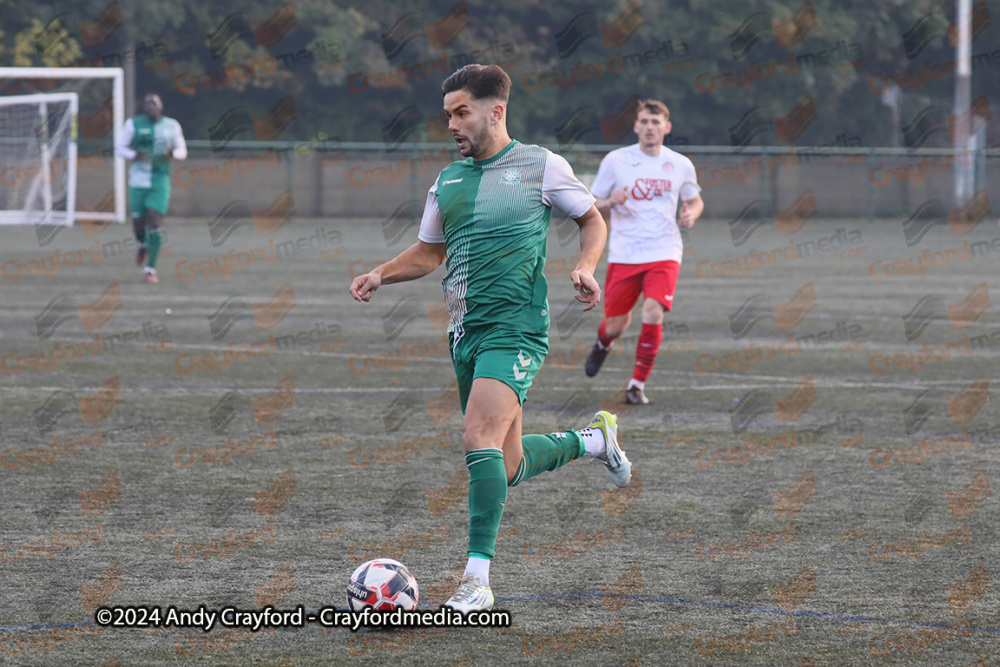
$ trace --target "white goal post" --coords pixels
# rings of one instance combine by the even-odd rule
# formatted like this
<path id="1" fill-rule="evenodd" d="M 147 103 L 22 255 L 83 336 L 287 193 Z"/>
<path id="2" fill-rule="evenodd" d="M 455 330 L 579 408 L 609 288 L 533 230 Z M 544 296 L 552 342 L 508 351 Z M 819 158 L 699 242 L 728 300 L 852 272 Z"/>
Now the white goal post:
<path id="1" fill-rule="evenodd" d="M 72 224 L 76 192 L 78 95 L 74 93 L 43 94 L 0 97 L 0 164 L 4 165 L 2 175 L 5 187 L 9 189 L 1 201 L 6 205 L 0 211 L 0 224 Z M 16 160 L 25 165 L 33 163 L 26 183 L 8 184 L 6 162 Z M 64 201 L 65 210 L 55 210 L 56 197 Z M 61 157 L 65 166 L 60 169 L 58 161 Z M 18 203 L 18 208 L 11 208 L 10 203 Z M 9 110 L 18 107 L 21 112 Z M 64 181 L 63 188 L 57 184 Z"/>
<path id="2" fill-rule="evenodd" d="M 48 215 L 41 219 L 33 219 L 23 211 L 0 210 L 0 224 L 73 224 L 74 220 L 110 221 L 126 223 L 126 191 L 125 160 L 114 153 L 114 147 L 124 125 L 124 72 L 122 68 L 106 67 L 86 68 L 0 67 L 0 90 L 24 92 L 42 87 L 40 82 L 54 79 L 64 81 L 95 79 L 109 81 L 112 89 L 112 143 L 114 211 L 97 211 L 75 210 L 79 200 L 76 195 L 77 163 L 76 145 L 78 136 L 76 118 L 78 111 L 75 93 L 58 92 L 23 95 L 0 95 L 0 111 L 6 105 L 27 103 L 46 105 L 45 100 L 67 102 L 73 106 L 68 150 L 74 153 L 66 156 L 66 170 L 70 180 L 67 184 L 65 212 L 60 215 Z M 50 155 L 46 155 L 47 148 L 44 144 L 41 148 L 42 177 L 33 179 L 28 194 L 41 195 L 44 203 L 51 213 L 51 178 L 46 177 Z M 26 82 L 26 86 L 15 85 L 14 79 Z M 41 106 L 41 114 L 45 115 L 45 106 Z"/>

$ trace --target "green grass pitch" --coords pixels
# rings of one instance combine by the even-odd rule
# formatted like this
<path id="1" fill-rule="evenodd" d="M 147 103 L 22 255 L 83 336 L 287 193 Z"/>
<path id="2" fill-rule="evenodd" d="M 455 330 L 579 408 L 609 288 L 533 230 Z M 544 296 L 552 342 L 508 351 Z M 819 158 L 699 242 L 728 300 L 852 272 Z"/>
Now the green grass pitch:
<path id="1" fill-rule="evenodd" d="M 464 555 L 467 525 L 462 429 L 441 320 L 441 270 L 419 282 L 383 287 L 368 306 L 355 303 L 346 292 L 352 275 L 397 253 L 417 236 L 414 228 L 389 248 L 380 220 L 295 220 L 266 236 L 245 225 L 214 248 L 205 221 L 169 221 L 159 285 L 144 284 L 128 250 L 113 254 L 127 227 L 67 229 L 42 247 L 33 227 L 2 229 L 0 426 L 2 430 L 0 632 L 4 664 L 174 664 L 293 665 L 366 664 L 795 665 L 986 665 L 997 661 L 1000 624 L 997 497 L 1000 402 L 987 400 L 1000 386 L 1000 317 L 988 301 L 1000 295 L 995 256 L 954 254 L 918 275 L 902 273 L 903 260 L 1000 236 L 992 219 L 962 237 L 939 225 L 909 248 L 900 221 L 812 220 L 790 237 L 767 225 L 735 248 L 726 221 L 702 220 L 687 235 L 688 247 L 661 351 L 646 391 L 653 404 L 629 410 L 620 397 L 634 360 L 638 315 L 623 345 L 594 380 L 581 367 L 600 320 L 599 313 L 579 313 L 568 276 L 579 241 L 571 228 L 553 223 L 549 242 L 550 356 L 524 404 L 524 433 L 583 427 L 601 407 L 621 413 L 621 438 L 636 470 L 633 486 L 616 493 L 601 468 L 581 461 L 531 480 L 509 493 L 491 576 L 498 607 L 512 614 L 511 629 L 437 629 L 355 633 L 316 626 L 263 632 L 96 628 L 94 605 L 174 605 L 181 609 L 344 606 L 347 577 L 367 557 L 393 556 L 411 567 L 421 587 L 421 607 L 443 601 Z"/>

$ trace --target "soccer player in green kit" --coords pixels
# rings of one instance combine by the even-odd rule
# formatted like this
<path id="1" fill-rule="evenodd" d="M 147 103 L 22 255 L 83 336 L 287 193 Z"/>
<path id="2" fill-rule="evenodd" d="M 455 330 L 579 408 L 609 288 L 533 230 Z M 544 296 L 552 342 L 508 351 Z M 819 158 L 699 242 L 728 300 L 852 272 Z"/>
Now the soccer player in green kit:
<path id="1" fill-rule="evenodd" d="M 549 308 L 545 275 L 546 242 L 552 206 L 574 218 L 581 229 L 581 258 L 570 276 L 586 311 L 600 303 L 601 289 L 593 274 L 607 239 L 606 226 L 587 188 L 577 180 L 565 159 L 543 148 L 511 140 L 505 127 L 511 78 L 498 66 L 467 65 L 450 76 L 442 85 L 449 128 L 464 159 L 445 167 L 429 191 L 417 243 L 386 264 L 354 279 L 350 291 L 355 300 L 369 302 L 380 285 L 414 280 L 429 274 L 447 259 L 443 289 L 450 316 L 449 343 L 465 420 L 463 437 L 470 480 L 468 562 L 457 591 L 445 605 L 464 613 L 492 608 L 494 599 L 489 580 L 489 567 L 508 488 L 585 455 L 603 464 L 616 487 L 625 487 L 631 479 L 631 464 L 617 441 L 617 417 L 601 410 L 587 428 L 542 435 L 521 435 L 522 407 L 527 390 L 548 352 Z"/>
<path id="2" fill-rule="evenodd" d="M 158 283 L 155 267 L 161 244 L 160 223 L 167 212 L 170 194 L 170 181 L 169 162 L 171 158 L 183 160 L 188 156 L 181 126 L 175 119 L 163 116 L 163 105 L 159 95 L 150 93 L 144 97 L 143 113 L 127 120 L 116 146 L 117 154 L 132 161 L 129 171 L 129 208 L 138 245 L 136 263 L 141 266 L 145 259 L 145 282 Z"/>

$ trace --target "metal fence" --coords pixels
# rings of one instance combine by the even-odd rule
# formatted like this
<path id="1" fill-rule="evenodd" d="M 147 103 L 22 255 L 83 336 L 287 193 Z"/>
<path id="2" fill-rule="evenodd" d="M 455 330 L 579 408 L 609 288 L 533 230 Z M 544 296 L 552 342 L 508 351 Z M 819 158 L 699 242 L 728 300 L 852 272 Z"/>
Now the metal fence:
<path id="1" fill-rule="evenodd" d="M 290 189 L 299 216 L 323 218 L 386 218 L 408 201 L 423 204 L 427 191 L 443 166 L 461 157 L 450 142 L 401 144 L 391 152 L 381 143 L 233 142 L 216 152 L 208 141 L 189 140 L 189 158 L 172 164 L 171 217 L 212 219 L 234 201 L 243 201 L 253 210 L 263 210 Z M 869 219 L 909 217 L 924 204 L 937 199 L 948 211 L 962 206 L 954 197 L 955 166 L 972 162 L 976 173 L 975 191 L 985 189 L 988 197 L 1000 197 L 1000 151 L 989 149 L 955 156 L 947 149 L 838 148 L 750 147 L 737 153 L 730 147 L 674 146 L 693 160 L 699 176 L 708 219 L 732 219 L 753 202 L 766 202 L 776 214 L 798 203 L 804 193 L 813 195 L 816 217 Z M 590 185 L 602 158 L 614 145 L 577 145 L 565 150 L 549 147 L 567 158 L 584 184 Z M 97 172 L 110 168 L 110 160 L 84 153 L 89 164 L 80 169 L 81 180 L 111 183 Z M 105 192 L 99 187 L 82 188 L 95 194 L 94 199 Z"/>

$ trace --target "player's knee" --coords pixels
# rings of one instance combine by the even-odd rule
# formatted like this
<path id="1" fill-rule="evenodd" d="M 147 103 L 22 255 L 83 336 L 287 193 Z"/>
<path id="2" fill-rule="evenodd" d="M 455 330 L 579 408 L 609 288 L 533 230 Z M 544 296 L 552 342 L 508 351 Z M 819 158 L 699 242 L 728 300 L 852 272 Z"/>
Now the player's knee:
<path id="1" fill-rule="evenodd" d="M 644 303 L 643 310 L 643 322 L 651 324 L 662 324 L 663 319 L 666 311 L 665 307 L 657 301 L 653 299 L 649 299 Z"/>
<path id="2" fill-rule="evenodd" d="M 617 338 L 624 334 L 630 324 L 631 314 L 620 318 L 611 318 L 605 321 L 605 330 L 608 335 L 613 338 Z"/>
<path id="3" fill-rule="evenodd" d="M 490 447 L 494 447 L 497 445 L 489 443 L 480 429 L 470 429 L 467 427 L 463 433 L 463 440 L 465 451 L 470 451 Z"/>

